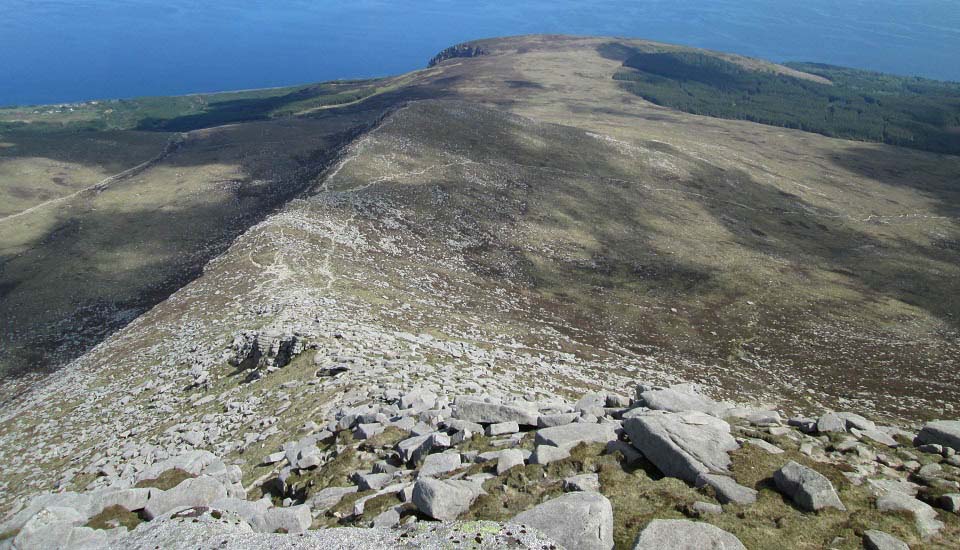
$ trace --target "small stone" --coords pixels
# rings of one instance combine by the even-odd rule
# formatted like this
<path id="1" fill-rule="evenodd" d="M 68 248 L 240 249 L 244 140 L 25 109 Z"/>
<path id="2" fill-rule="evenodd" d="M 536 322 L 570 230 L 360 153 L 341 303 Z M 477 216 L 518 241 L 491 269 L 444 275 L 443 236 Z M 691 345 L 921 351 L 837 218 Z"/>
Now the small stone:
<path id="1" fill-rule="evenodd" d="M 563 488 L 565 492 L 585 491 L 600 492 L 600 484 L 598 474 L 583 474 L 566 478 L 563 482 Z"/>
<path id="2" fill-rule="evenodd" d="M 377 528 L 391 528 L 399 525 L 401 517 L 399 512 L 394 507 L 383 512 L 374 518 L 372 522 L 372 527 Z"/>
<path id="3" fill-rule="evenodd" d="M 867 550 L 910 550 L 908 545 L 901 540 L 887 533 L 875 530 L 868 530 L 864 532 L 864 545 Z"/>
<path id="4" fill-rule="evenodd" d="M 723 509 L 721 505 L 699 501 L 693 504 L 691 508 L 698 518 L 699 517 L 710 515 L 719 515 L 723 513 Z"/>
<path id="5" fill-rule="evenodd" d="M 377 490 L 381 489 L 390 483 L 393 479 L 393 475 L 384 473 L 358 473 L 352 476 L 360 491 Z"/>

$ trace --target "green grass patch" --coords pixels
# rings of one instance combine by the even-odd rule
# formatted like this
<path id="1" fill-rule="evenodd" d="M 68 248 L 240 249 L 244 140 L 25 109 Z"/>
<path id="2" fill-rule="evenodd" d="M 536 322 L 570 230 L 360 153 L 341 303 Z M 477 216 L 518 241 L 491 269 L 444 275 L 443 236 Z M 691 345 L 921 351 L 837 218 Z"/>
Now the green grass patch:
<path id="1" fill-rule="evenodd" d="M 87 522 L 86 526 L 93 529 L 106 530 L 113 529 L 119 527 L 125 527 L 131 531 L 144 521 L 137 513 L 129 511 L 121 506 L 115 505 L 106 508 Z"/>

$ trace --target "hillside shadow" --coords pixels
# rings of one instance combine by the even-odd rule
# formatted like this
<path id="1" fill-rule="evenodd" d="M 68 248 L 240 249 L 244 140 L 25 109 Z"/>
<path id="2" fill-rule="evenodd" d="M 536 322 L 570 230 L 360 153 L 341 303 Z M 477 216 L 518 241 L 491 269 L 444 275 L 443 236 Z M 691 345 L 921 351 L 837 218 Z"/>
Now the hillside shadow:
<path id="1" fill-rule="evenodd" d="M 356 126 L 352 117 L 337 125 L 317 125 L 316 132 L 325 127 L 329 133 L 315 137 L 306 149 L 288 150 L 283 144 L 262 148 L 255 143 L 232 144 L 242 149 L 229 154 L 239 173 L 234 180 L 222 182 L 221 193 L 198 200 L 169 199 L 144 203 L 143 208 L 111 208 L 99 203 L 90 208 L 84 202 L 63 211 L 61 219 L 21 253 L 0 258 L 0 378 L 52 370 L 82 354 L 198 276 L 207 262 L 225 252 L 237 237 L 309 186 L 337 155 L 341 147 L 367 128 L 371 117 L 360 117 L 366 124 Z M 207 148 L 217 151 L 221 144 L 214 142 L 188 145 L 163 162 L 165 166 L 190 167 L 219 162 L 217 157 L 206 154 Z"/>

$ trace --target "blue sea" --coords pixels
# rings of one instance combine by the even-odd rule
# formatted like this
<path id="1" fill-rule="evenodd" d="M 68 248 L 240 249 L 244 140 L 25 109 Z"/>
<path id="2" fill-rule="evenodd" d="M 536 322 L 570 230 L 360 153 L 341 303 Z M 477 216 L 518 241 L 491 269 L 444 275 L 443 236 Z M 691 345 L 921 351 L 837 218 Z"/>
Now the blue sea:
<path id="1" fill-rule="evenodd" d="M 0 0 L 0 105 L 66 102 L 96 99 L 257 88 L 336 79 L 391 75 L 423 67 L 431 56 L 448 45 L 477 38 L 530 33 L 558 33 L 639 37 L 739 53 L 780 61 L 817 61 L 896 73 L 960 81 L 960 0 L 597 0 L 586 2 L 555 0 L 352 0 Z"/>

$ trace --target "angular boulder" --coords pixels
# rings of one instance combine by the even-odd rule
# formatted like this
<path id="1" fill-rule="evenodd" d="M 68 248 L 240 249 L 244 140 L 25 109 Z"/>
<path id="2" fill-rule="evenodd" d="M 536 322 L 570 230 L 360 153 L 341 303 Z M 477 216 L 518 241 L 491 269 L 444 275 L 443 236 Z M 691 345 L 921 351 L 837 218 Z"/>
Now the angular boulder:
<path id="1" fill-rule="evenodd" d="M 839 433 L 846 432 L 853 428 L 860 430 L 876 430 L 876 424 L 857 414 L 848 412 L 831 412 L 823 415 L 817 420 L 817 431 L 821 433 Z"/>
<path id="2" fill-rule="evenodd" d="M 908 545 L 901 540 L 887 533 L 876 530 L 866 530 L 863 535 L 864 543 L 864 547 L 868 550 L 910 550 Z"/>
<path id="3" fill-rule="evenodd" d="M 935 444 L 954 449 L 956 451 L 960 451 L 960 421 L 934 421 L 925 425 L 916 438 L 920 444 Z"/>
<path id="4" fill-rule="evenodd" d="M 655 410 L 661 410 L 669 412 L 679 412 L 696 411 L 719 417 L 723 416 L 724 412 L 731 407 L 699 394 L 688 387 L 684 386 L 655 390 L 650 390 L 640 393 L 639 397 L 647 408 Z"/>
<path id="5" fill-rule="evenodd" d="M 539 505 L 514 517 L 510 522 L 532 527 L 542 532 L 550 538 L 561 543 L 564 547 L 579 550 L 610 550 L 613 546 L 613 513 L 611 503 L 601 494 L 593 492 L 574 492 L 559 497 Z"/>
<path id="6" fill-rule="evenodd" d="M 714 474 L 700 474 L 694 484 L 699 488 L 705 486 L 709 486 L 713 488 L 715 492 L 717 500 L 724 504 L 731 503 L 743 505 L 748 505 L 756 502 L 758 494 L 756 490 L 738 484 L 733 478 L 726 476 Z"/>
<path id="7" fill-rule="evenodd" d="M 459 397 L 455 400 L 454 416 L 458 419 L 476 423 L 493 424 L 507 422 L 515 422 L 521 425 L 536 426 L 539 415 L 539 411 L 530 407 L 514 404 L 489 403 L 479 399 L 466 397 Z"/>
<path id="8" fill-rule="evenodd" d="M 454 480 L 439 480 L 427 477 L 418 480 L 414 486 L 412 496 L 412 501 L 419 511 L 435 519 L 443 521 L 451 521 L 467 511 L 482 491 L 478 485 L 470 481 Z"/>
<path id="9" fill-rule="evenodd" d="M 878 498 L 876 505 L 881 512 L 906 512 L 914 516 L 916 526 L 922 538 L 927 539 L 934 536 L 944 527 L 944 523 L 937 519 L 937 512 L 929 505 L 904 493 L 892 491 Z"/>
<path id="10" fill-rule="evenodd" d="M 650 522 L 639 534 L 633 548 L 635 550 L 746 550 L 746 548 L 736 536 L 710 524 L 688 520 L 662 520 L 658 519 Z"/>
<path id="11" fill-rule="evenodd" d="M 724 421 L 702 412 L 667 413 L 663 412 L 653 412 L 625 420 L 623 426 L 632 444 L 666 476 L 679 478 L 694 484 L 700 474 L 709 473 L 727 474 L 731 460 L 728 453 L 738 448 L 737 442 L 730 434 L 730 426 Z"/>
<path id="12" fill-rule="evenodd" d="M 791 461 L 774 473 L 774 481 L 779 491 L 789 497 L 797 506 L 806 511 L 815 511 L 830 507 L 845 511 L 845 507 L 840 500 L 831 482 L 823 475 L 812 469 Z"/>
<path id="13" fill-rule="evenodd" d="M 536 432 L 535 445 L 548 445 L 569 450 L 581 443 L 607 443 L 618 439 L 614 426 L 607 424 L 573 423 L 569 424 L 542 429 Z"/>

